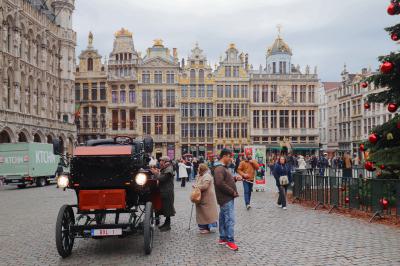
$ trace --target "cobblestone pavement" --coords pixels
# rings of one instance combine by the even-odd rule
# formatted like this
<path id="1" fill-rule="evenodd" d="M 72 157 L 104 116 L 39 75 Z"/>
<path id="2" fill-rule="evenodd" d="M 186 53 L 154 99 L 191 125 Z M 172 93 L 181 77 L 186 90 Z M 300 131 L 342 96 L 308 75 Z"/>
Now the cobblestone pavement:
<path id="1" fill-rule="evenodd" d="M 164 233 L 156 231 L 153 253 L 149 256 L 143 255 L 143 236 L 133 236 L 121 239 L 113 238 L 97 240 L 91 239 L 87 240 L 77 239 L 71 257 L 62 260 L 57 254 L 54 237 L 55 222 L 59 208 L 65 203 L 75 203 L 74 191 L 64 191 L 56 189 L 54 185 L 42 188 L 33 187 L 21 190 L 13 188 L 0 189 L 0 265 L 7 265 L 140 265 L 285 265 L 400 265 L 400 230 L 380 224 L 371 224 L 367 222 L 319 211 L 315 211 L 296 205 L 289 205 L 287 212 L 275 206 L 276 193 L 270 179 L 266 192 L 255 192 L 253 198 L 253 208 L 249 211 L 245 210 L 242 196 L 235 202 L 237 223 L 236 228 L 236 239 L 240 249 L 234 252 L 216 244 L 218 234 L 199 235 L 193 222 L 191 231 L 187 231 L 191 206 L 188 199 L 190 187 L 182 188 L 176 185 L 176 206 L 177 214 L 173 221 L 172 231 Z M 237 183 L 242 194 L 242 184 Z"/>

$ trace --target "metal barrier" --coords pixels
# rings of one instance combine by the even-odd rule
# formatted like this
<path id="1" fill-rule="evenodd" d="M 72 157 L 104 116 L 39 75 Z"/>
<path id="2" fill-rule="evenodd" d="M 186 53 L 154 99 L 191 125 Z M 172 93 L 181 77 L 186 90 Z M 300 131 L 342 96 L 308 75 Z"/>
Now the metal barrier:
<path id="1" fill-rule="evenodd" d="M 339 208 L 355 209 L 375 214 L 371 217 L 371 221 L 376 217 L 380 217 L 383 215 L 395 216 L 400 217 L 400 180 L 394 179 L 388 179 L 348 178 L 339 176 L 317 175 L 315 170 L 311 172 L 299 171 L 293 174 L 293 179 L 294 183 L 293 192 L 294 201 L 299 200 L 311 201 L 316 202 L 315 210 L 320 206 L 325 206 L 330 207 L 329 213 L 335 208 Z"/>

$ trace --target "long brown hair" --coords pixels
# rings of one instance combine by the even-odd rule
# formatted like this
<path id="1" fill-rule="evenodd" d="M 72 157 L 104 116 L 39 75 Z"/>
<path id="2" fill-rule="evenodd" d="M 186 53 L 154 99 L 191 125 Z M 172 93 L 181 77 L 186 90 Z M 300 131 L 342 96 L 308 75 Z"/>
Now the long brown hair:
<path id="1" fill-rule="evenodd" d="M 209 170 L 209 169 L 207 165 L 208 164 L 203 163 L 199 165 L 199 175 L 201 176 Z"/>

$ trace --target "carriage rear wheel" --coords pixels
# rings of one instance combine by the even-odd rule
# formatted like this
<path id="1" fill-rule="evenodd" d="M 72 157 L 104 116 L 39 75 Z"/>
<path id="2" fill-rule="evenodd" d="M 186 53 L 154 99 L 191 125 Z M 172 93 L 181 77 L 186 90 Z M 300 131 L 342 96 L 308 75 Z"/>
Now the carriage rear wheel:
<path id="1" fill-rule="evenodd" d="M 145 254 L 147 255 L 151 253 L 152 251 L 153 244 L 154 230 L 154 212 L 152 206 L 152 202 L 147 202 L 145 206 L 145 215 L 143 223 L 144 229 L 144 246 Z"/>
<path id="2" fill-rule="evenodd" d="M 67 205 L 63 205 L 60 209 L 58 215 L 56 225 L 56 242 L 57 250 L 60 256 L 64 258 L 69 256 L 71 254 L 74 242 L 74 236 L 70 230 L 70 226 L 74 225 L 75 221 L 73 210 L 71 206 Z"/>

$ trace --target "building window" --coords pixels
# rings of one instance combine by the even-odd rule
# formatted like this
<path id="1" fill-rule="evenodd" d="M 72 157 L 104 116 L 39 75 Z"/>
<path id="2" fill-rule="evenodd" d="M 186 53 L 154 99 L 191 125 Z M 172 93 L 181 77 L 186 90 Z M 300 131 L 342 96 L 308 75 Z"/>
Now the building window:
<path id="1" fill-rule="evenodd" d="M 231 138 L 232 136 L 231 128 L 231 124 L 230 123 L 226 123 L 225 126 L 225 138 Z"/>
<path id="2" fill-rule="evenodd" d="M 200 83 L 204 83 L 204 70 L 203 69 L 199 69 L 199 78 L 198 82 Z"/>
<path id="3" fill-rule="evenodd" d="M 98 123 L 97 112 L 97 107 L 92 107 L 92 128 L 98 128 L 98 124 L 97 121 Z"/>
<path id="4" fill-rule="evenodd" d="M 207 85 L 207 96 L 208 98 L 212 98 L 213 96 L 213 85 Z"/>
<path id="5" fill-rule="evenodd" d="M 305 103 L 306 101 L 306 86 L 304 85 L 300 85 L 300 103 Z"/>
<path id="6" fill-rule="evenodd" d="M 234 103 L 233 106 L 233 116 L 235 117 L 239 117 L 240 113 L 240 107 L 239 103 Z"/>
<path id="7" fill-rule="evenodd" d="M 91 100 L 96 101 L 97 101 L 97 83 L 92 83 L 91 98 Z"/>
<path id="8" fill-rule="evenodd" d="M 276 62 L 273 62 L 273 68 L 272 66 L 273 74 L 276 74 Z"/>
<path id="9" fill-rule="evenodd" d="M 80 101 L 80 85 L 81 84 L 77 83 L 75 85 L 75 99 L 76 101 Z"/>
<path id="10" fill-rule="evenodd" d="M 271 85 L 271 103 L 275 103 L 277 100 L 277 85 Z"/>
<path id="11" fill-rule="evenodd" d="M 201 123 L 202 124 L 198 124 L 198 137 L 200 138 L 204 138 L 205 136 L 205 124 Z"/>
<path id="12" fill-rule="evenodd" d="M 174 135 L 175 133 L 175 116 L 169 116 L 165 117 L 167 118 L 167 135 Z"/>
<path id="13" fill-rule="evenodd" d="M 129 128 L 130 130 L 134 130 L 136 117 L 135 111 L 134 109 L 130 109 L 129 112 Z"/>
<path id="14" fill-rule="evenodd" d="M 310 110 L 309 113 L 309 122 L 308 120 L 309 126 L 308 124 L 309 128 L 314 128 L 315 126 L 315 114 L 314 110 Z"/>
<path id="15" fill-rule="evenodd" d="M 195 84 L 196 82 L 196 73 L 194 69 L 191 69 L 190 72 L 190 82 L 191 84 Z"/>
<path id="16" fill-rule="evenodd" d="M 239 77 L 239 66 L 233 66 L 233 77 Z"/>
<path id="17" fill-rule="evenodd" d="M 289 111 L 287 110 L 280 110 L 279 113 L 280 119 L 279 117 L 280 123 L 280 128 L 289 128 Z"/>
<path id="18" fill-rule="evenodd" d="M 223 134 L 223 123 L 217 123 L 217 137 L 222 139 L 224 137 Z"/>
<path id="19" fill-rule="evenodd" d="M 292 101 L 293 103 L 297 103 L 297 96 L 298 92 L 297 89 L 297 85 L 292 85 Z"/>
<path id="20" fill-rule="evenodd" d="M 241 123 L 241 137 L 244 138 L 248 138 L 248 136 L 247 123 Z"/>
<path id="21" fill-rule="evenodd" d="M 207 138 L 213 138 L 213 124 L 207 124 Z"/>
<path id="22" fill-rule="evenodd" d="M 199 85 L 198 88 L 198 97 L 200 98 L 204 98 L 205 96 L 205 89 L 204 85 Z"/>
<path id="23" fill-rule="evenodd" d="M 142 107 L 148 108 L 151 107 L 151 97 L 150 92 L 151 94 L 150 90 L 143 90 L 142 93 Z"/>
<path id="24" fill-rule="evenodd" d="M 118 98 L 117 91 L 113 90 L 112 93 L 112 103 L 117 103 L 118 102 Z"/>
<path id="25" fill-rule="evenodd" d="M 231 98 L 231 86 L 229 85 L 225 85 L 225 98 Z"/>
<path id="26" fill-rule="evenodd" d="M 174 84 L 175 82 L 174 76 L 174 72 L 167 71 L 167 83 L 170 84 Z"/>
<path id="27" fill-rule="evenodd" d="M 192 123 L 188 126 L 190 126 L 190 138 L 196 138 L 197 136 L 197 124 Z"/>
<path id="28" fill-rule="evenodd" d="M 209 118 L 212 118 L 213 116 L 213 104 L 211 103 L 207 103 L 206 106 L 207 112 L 206 116 Z"/>
<path id="29" fill-rule="evenodd" d="M 241 85 L 241 97 L 247 99 L 248 97 L 248 86 L 246 85 Z"/>
<path id="30" fill-rule="evenodd" d="M 277 111 L 275 110 L 271 110 L 271 128 L 277 128 Z"/>
<path id="31" fill-rule="evenodd" d="M 130 85 L 129 96 L 129 102 L 131 103 L 135 103 L 136 101 L 136 93 L 134 89 Z"/>
<path id="32" fill-rule="evenodd" d="M 225 77 L 231 77 L 231 66 L 225 66 Z"/>
<path id="33" fill-rule="evenodd" d="M 188 124 L 182 124 L 181 127 L 181 137 L 183 138 L 187 138 L 188 136 Z"/>
<path id="34" fill-rule="evenodd" d="M 223 117 L 224 116 L 223 113 L 223 104 L 217 104 L 217 116 L 219 117 Z"/>
<path id="35" fill-rule="evenodd" d="M 89 71 L 93 71 L 93 59 L 92 58 L 88 58 L 87 63 L 87 70 Z"/>
<path id="36" fill-rule="evenodd" d="M 217 98 L 223 98 L 223 85 L 217 85 Z"/>
<path id="37" fill-rule="evenodd" d="M 262 114 L 261 118 L 262 124 L 262 129 L 267 129 L 268 127 L 268 111 L 266 110 L 262 110 Z"/>
<path id="38" fill-rule="evenodd" d="M 167 90 L 166 93 L 167 107 L 175 107 L 175 91 L 173 90 Z"/>
<path id="39" fill-rule="evenodd" d="M 313 85 L 309 85 L 309 91 L 308 100 L 310 103 L 314 103 L 315 101 L 315 86 Z"/>
<path id="40" fill-rule="evenodd" d="M 148 84 L 149 82 L 150 84 L 150 71 L 143 71 L 142 74 L 142 83 Z"/>
<path id="41" fill-rule="evenodd" d="M 297 124 L 298 115 L 298 111 L 296 110 L 292 110 L 292 116 L 291 120 L 292 124 L 292 128 L 298 128 L 298 122 Z"/>
<path id="42" fill-rule="evenodd" d="M 182 85 L 181 90 L 181 96 L 183 97 L 187 97 L 188 95 L 187 85 Z"/>
<path id="43" fill-rule="evenodd" d="M 226 117 L 230 117 L 232 115 L 231 110 L 231 104 L 225 104 L 225 115 Z"/>
<path id="44" fill-rule="evenodd" d="M 126 101 L 126 91 L 124 90 L 120 90 L 120 103 L 125 103 Z"/>
<path id="45" fill-rule="evenodd" d="M 151 133 L 151 116 L 142 116 L 143 133 L 145 135 L 150 135 Z"/>
<path id="46" fill-rule="evenodd" d="M 248 115 L 248 108 L 247 104 L 241 104 L 241 116 L 243 117 L 247 117 Z"/>
<path id="47" fill-rule="evenodd" d="M 85 83 L 83 85 L 83 99 L 81 100 L 86 101 L 90 100 L 89 99 L 89 94 L 88 85 L 89 84 Z"/>
<path id="48" fill-rule="evenodd" d="M 190 105 L 189 114 L 191 118 L 197 117 L 197 107 L 196 103 L 190 103 Z"/>
<path id="49" fill-rule="evenodd" d="M 259 129 L 260 125 L 260 111 L 258 110 L 254 110 L 253 113 L 253 128 L 255 129 Z"/>
<path id="50" fill-rule="evenodd" d="M 126 110 L 122 110 L 120 111 L 121 117 L 121 129 L 126 129 Z"/>
<path id="51" fill-rule="evenodd" d="M 268 85 L 262 85 L 262 101 L 263 103 L 267 103 L 268 101 Z"/>
<path id="52" fill-rule="evenodd" d="M 188 118 L 188 109 L 189 111 L 188 104 L 186 103 L 182 103 L 181 106 L 181 116 L 186 118 L 187 116 Z"/>
<path id="53" fill-rule="evenodd" d="M 118 130 L 118 110 L 112 110 L 112 130 Z"/>
<path id="54" fill-rule="evenodd" d="M 300 128 L 306 128 L 306 112 L 305 110 L 301 110 L 300 113 Z"/>
<path id="55" fill-rule="evenodd" d="M 199 117 L 203 117 L 204 119 L 206 111 L 205 109 L 206 107 L 205 103 L 199 103 L 198 106 L 198 115 Z"/>
<path id="56" fill-rule="evenodd" d="M 162 90 L 155 90 L 154 93 L 154 106 L 158 108 L 164 107 L 163 106 L 163 94 Z"/>
<path id="57" fill-rule="evenodd" d="M 159 84 L 163 83 L 162 82 L 162 72 L 160 71 L 155 71 L 154 76 L 154 83 Z"/>
<path id="58" fill-rule="evenodd" d="M 155 122 L 154 127 L 155 125 L 155 135 L 162 135 L 163 133 L 163 116 L 161 115 L 155 115 L 154 117 L 155 121 L 153 122 Z"/>
<path id="59" fill-rule="evenodd" d="M 253 85 L 253 102 L 258 103 L 260 99 L 260 96 L 259 85 Z"/>
<path id="60" fill-rule="evenodd" d="M 239 138 L 239 134 L 240 130 L 239 127 L 239 123 L 233 123 L 233 138 Z"/>
<path id="61" fill-rule="evenodd" d="M 106 107 L 100 107 L 100 113 L 101 111 L 100 118 L 101 128 L 103 128 L 103 129 L 107 127 L 106 124 Z"/>
<path id="62" fill-rule="evenodd" d="M 190 85 L 190 96 L 191 98 L 195 98 L 196 96 L 196 85 Z"/>
<path id="63" fill-rule="evenodd" d="M 106 93 L 105 82 L 101 82 L 100 85 L 100 100 L 106 100 Z"/>

